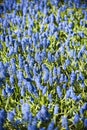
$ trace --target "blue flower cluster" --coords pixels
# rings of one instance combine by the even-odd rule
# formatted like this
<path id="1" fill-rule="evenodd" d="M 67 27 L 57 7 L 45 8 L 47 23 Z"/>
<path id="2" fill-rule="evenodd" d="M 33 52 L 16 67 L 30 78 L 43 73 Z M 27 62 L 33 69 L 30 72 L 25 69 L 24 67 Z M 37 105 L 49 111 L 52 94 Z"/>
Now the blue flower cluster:
<path id="1" fill-rule="evenodd" d="M 5 0 L 0 6 L 0 130 L 11 129 L 16 130 L 22 129 L 35 130 L 60 130 L 64 129 L 69 130 L 78 130 L 81 126 L 82 130 L 87 128 L 87 43 L 87 4 L 85 0 L 82 4 L 81 0 L 66 0 L 62 1 L 58 0 L 21 0 L 18 4 L 16 0 Z"/>

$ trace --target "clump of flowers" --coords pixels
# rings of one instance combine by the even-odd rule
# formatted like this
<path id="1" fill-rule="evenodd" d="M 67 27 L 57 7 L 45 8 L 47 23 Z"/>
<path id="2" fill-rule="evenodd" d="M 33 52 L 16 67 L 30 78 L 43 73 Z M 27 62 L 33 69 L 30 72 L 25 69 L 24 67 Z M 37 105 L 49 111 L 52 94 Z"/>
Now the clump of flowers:
<path id="1" fill-rule="evenodd" d="M 21 0 L 20 2 L 15 0 L 6 0 L 0 4 L 0 130 L 23 130 L 21 129 L 30 130 L 80 130 L 87 129 L 87 43 L 87 9 L 86 11 L 87 5 L 86 1 L 82 2 L 79 0 L 66 0 L 62 1 L 58 0 Z"/>

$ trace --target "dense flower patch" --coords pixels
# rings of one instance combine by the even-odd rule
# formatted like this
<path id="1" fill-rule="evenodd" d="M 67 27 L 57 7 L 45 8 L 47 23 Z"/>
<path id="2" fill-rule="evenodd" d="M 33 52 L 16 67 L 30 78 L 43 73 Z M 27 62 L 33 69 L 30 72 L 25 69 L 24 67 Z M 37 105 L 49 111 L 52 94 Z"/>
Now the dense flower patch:
<path id="1" fill-rule="evenodd" d="M 87 129 L 87 3 L 80 0 L 66 0 L 62 1 L 58 0 L 33 0 L 31 1 L 27 0 L 23 0 L 17 4 L 16 0 L 6 0 L 0 4 L 0 130 L 57 130 L 82 130 Z"/>

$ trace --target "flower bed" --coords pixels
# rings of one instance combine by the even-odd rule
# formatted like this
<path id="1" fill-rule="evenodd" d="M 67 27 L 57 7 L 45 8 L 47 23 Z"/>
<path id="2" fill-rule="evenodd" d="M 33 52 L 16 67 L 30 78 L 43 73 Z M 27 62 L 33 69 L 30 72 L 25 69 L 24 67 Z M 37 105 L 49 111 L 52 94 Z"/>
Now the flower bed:
<path id="1" fill-rule="evenodd" d="M 0 130 L 63 130 L 82 130 L 87 129 L 87 4 L 85 0 L 82 4 L 81 0 L 66 0 L 62 1 L 58 0 L 30 0 L 32 1 L 24 0 L 16 2 L 16 0 L 6 0 L 2 3 L 0 3 Z"/>

